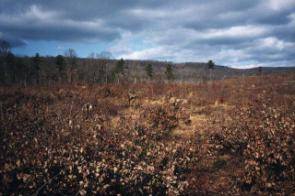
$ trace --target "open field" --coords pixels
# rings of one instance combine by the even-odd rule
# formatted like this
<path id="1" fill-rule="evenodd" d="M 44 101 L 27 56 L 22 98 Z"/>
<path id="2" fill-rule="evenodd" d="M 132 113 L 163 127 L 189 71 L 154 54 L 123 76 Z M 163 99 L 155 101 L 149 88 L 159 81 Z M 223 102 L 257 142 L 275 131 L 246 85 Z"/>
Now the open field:
<path id="1" fill-rule="evenodd" d="M 209 195 L 220 194 L 268 194 L 272 193 L 295 194 L 295 76 L 294 72 L 282 75 L 265 75 L 253 77 L 243 77 L 198 84 L 174 84 L 156 83 L 95 85 L 87 86 L 77 85 L 42 87 L 38 86 L 25 88 L 13 87 L 0 87 L 0 194 L 64 194 L 140 194 L 168 195 L 189 194 Z M 130 94 L 134 94 L 135 98 L 129 101 Z"/>

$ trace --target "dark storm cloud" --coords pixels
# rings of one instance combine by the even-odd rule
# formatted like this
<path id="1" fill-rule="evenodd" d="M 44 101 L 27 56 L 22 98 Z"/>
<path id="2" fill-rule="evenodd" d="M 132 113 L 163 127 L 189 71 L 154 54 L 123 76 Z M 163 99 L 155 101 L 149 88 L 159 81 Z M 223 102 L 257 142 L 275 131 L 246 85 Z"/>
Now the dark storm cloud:
<path id="1" fill-rule="evenodd" d="M 20 37 L 24 39 L 35 40 L 45 40 L 49 41 L 53 40 L 64 41 L 78 41 L 90 39 L 95 39 L 99 40 L 110 41 L 120 36 L 118 32 L 110 30 L 95 24 L 95 22 L 91 23 L 80 22 L 66 21 L 60 21 L 56 23 L 47 22 L 43 21 L 40 23 L 36 22 L 35 24 L 27 25 L 23 25 L 23 23 L 15 23 L 13 26 L 9 23 L 2 22 L 0 25 L 0 29 L 5 29 L 8 34 L 15 37 Z"/>
<path id="2" fill-rule="evenodd" d="M 103 41 L 112 44 L 111 51 L 118 57 L 122 56 L 128 58 L 159 58 L 159 54 L 177 61 L 205 60 L 211 58 L 216 59 L 220 64 L 233 65 L 268 64 L 272 61 L 286 65 L 294 63 L 294 54 L 290 51 L 295 49 L 295 0 L 213 0 L 209 1 L 199 0 L 175 0 L 171 1 L 161 0 L 89 0 L 85 1 L 77 0 L 66 1 L 58 0 L 45 1 L 41 0 L 29 0 L 25 1 L 13 0 L 0 0 L 0 36 L 16 39 L 20 43 L 25 43 L 25 40 L 47 40 L 84 42 Z"/>
<path id="3" fill-rule="evenodd" d="M 89 39 L 93 39 L 109 41 L 119 37 L 120 36 L 119 32 L 114 29 L 108 28 L 100 18 L 93 18 L 90 20 L 76 20 L 72 18 L 66 16 L 67 11 L 61 11 L 53 9 L 48 9 L 44 8 L 45 6 L 37 4 L 33 4 L 31 5 L 25 6 L 21 9 L 17 9 L 14 7 L 10 10 L 8 5 L 5 10 L 6 11 L 0 13 L 0 28 L 2 32 L 6 35 L 10 35 L 16 37 L 32 40 L 46 40 L 77 41 Z"/>
<path id="4" fill-rule="evenodd" d="M 3 34 L 3 37 L 0 33 L 0 40 L 4 40 L 8 42 L 9 43 L 11 47 L 19 47 L 27 45 L 25 44 L 27 43 L 23 40 L 16 37 L 10 36 L 4 36 Z"/>

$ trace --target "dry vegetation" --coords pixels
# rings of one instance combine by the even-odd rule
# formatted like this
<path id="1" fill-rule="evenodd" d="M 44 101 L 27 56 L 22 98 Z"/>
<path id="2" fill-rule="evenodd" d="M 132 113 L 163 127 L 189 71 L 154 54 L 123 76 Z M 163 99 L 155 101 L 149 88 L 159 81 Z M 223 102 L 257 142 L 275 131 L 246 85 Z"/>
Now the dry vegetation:
<path id="1" fill-rule="evenodd" d="M 169 195 L 188 194 L 273 194 L 277 193 L 288 194 L 295 194 L 295 74 L 290 74 L 231 79 L 203 84 L 171 84 L 157 83 L 117 85 L 30 87 L 24 89 L 15 87 L 2 87 L 0 95 L 1 106 L 0 139 L 0 194 L 68 194 L 139 194 Z M 137 98 L 133 99 L 129 106 L 128 99 L 129 88 L 135 93 Z"/>

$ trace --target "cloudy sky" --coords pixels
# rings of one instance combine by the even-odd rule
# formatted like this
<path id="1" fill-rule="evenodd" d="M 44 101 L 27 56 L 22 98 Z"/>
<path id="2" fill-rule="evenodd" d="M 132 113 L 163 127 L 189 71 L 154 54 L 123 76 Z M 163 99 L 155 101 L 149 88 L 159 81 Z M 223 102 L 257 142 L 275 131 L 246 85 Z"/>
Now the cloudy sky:
<path id="1" fill-rule="evenodd" d="M 63 54 L 67 48 L 74 48 L 80 57 L 86 57 L 92 52 L 99 53 L 103 51 L 111 52 L 114 58 L 167 60 L 177 62 L 184 62 L 193 61 L 202 62 L 212 58 L 217 64 L 243 68 L 257 66 L 295 66 L 295 0 L 82 0 L 0 0 L 0 38 L 10 41 L 16 54 L 23 55 L 32 55 L 38 52 L 42 55 L 52 55 Z"/>

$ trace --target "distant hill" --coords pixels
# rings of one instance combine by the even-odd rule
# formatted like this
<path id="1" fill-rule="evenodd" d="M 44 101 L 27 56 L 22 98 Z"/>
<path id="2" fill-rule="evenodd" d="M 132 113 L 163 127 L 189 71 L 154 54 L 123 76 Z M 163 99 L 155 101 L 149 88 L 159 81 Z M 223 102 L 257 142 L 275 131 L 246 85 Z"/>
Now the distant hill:
<path id="1" fill-rule="evenodd" d="M 183 81 L 191 81 L 191 82 L 209 79 L 209 71 L 207 63 L 201 62 L 176 63 L 162 61 L 158 61 L 126 60 L 126 65 L 129 67 L 131 75 L 140 78 L 145 78 L 146 74 L 143 68 L 149 64 L 153 65 L 153 67 L 155 74 L 163 77 L 165 70 L 167 64 L 172 64 L 176 76 L 176 80 Z M 212 72 L 212 79 L 222 79 L 232 77 L 246 76 L 250 76 L 260 74 L 258 66 L 257 68 L 242 69 L 232 68 L 225 66 L 219 65 L 215 65 L 215 66 Z M 261 67 L 261 74 L 282 73 L 291 72 L 295 72 L 295 67 Z M 116 61 L 110 59 L 110 65 L 113 66 Z"/>

